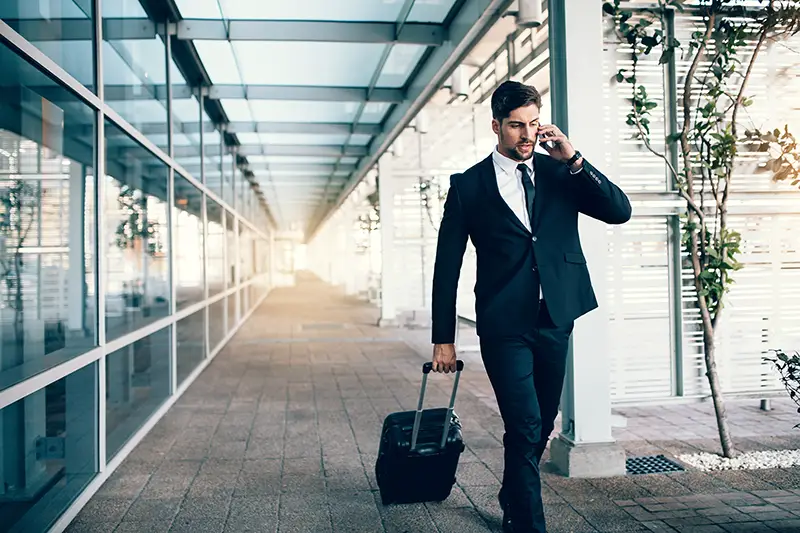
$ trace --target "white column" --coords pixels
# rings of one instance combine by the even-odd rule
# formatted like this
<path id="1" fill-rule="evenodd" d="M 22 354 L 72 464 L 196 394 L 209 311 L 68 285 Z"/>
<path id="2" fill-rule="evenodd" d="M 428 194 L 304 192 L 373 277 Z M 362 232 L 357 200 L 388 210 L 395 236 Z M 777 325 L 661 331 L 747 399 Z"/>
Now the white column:
<path id="1" fill-rule="evenodd" d="M 600 307 L 577 320 L 572 337 L 562 401 L 562 430 L 551 446 L 551 458 L 555 465 L 569 477 L 595 477 L 625 474 L 625 452 L 613 439 L 610 394 L 608 329 L 609 325 L 606 307 L 606 280 L 607 226 L 603 223 L 582 215 L 579 221 L 580 238 Z M 601 88 L 603 84 L 602 4 L 594 0 L 550 0 L 551 97 L 553 104 L 553 120 L 568 136 L 576 148 L 603 171 L 603 158 L 606 148 L 598 126 L 603 122 Z M 607 172 L 613 181 L 617 177 Z"/>
<path id="2" fill-rule="evenodd" d="M 397 281 L 395 272 L 394 233 L 394 215 L 393 211 L 395 187 L 392 174 L 391 153 L 386 153 L 379 159 L 378 166 L 380 217 L 381 256 L 381 303 L 380 310 L 381 314 L 378 325 L 382 327 L 397 325 L 396 299 Z"/>

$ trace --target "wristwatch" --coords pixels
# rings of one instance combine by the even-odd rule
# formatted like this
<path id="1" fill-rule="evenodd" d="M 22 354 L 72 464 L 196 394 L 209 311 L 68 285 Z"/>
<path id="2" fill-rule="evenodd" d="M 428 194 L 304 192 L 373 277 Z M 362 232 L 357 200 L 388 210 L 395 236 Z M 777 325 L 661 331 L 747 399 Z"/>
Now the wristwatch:
<path id="1" fill-rule="evenodd" d="M 577 149 L 575 153 L 566 163 L 566 165 L 571 168 L 573 164 L 577 161 L 582 157 L 582 155 L 579 150 L 578 152 Z"/>

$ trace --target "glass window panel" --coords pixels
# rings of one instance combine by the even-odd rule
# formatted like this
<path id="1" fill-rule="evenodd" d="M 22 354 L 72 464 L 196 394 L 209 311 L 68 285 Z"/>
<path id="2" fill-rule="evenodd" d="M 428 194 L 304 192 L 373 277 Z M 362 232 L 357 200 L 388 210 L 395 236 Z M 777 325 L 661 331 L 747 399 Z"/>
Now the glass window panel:
<path id="1" fill-rule="evenodd" d="M 250 105 L 258 102 L 256 101 L 250 101 L 243 99 L 221 99 L 219 100 L 222 105 L 229 120 L 233 122 L 253 122 L 254 118 L 250 110 Z"/>
<path id="2" fill-rule="evenodd" d="M 132 125 L 147 135 L 149 131 L 144 124 L 164 124 L 167 120 L 165 83 L 167 67 L 164 42 L 159 36 L 149 39 L 109 40 L 104 37 L 103 56 L 103 79 L 105 86 L 105 99 L 109 106 Z M 173 84 L 179 85 L 183 82 L 178 70 L 172 66 Z M 152 141 L 166 151 L 166 144 Z M 109 18 L 109 14 L 104 11 L 104 19 Z"/>
<path id="3" fill-rule="evenodd" d="M 205 358 L 206 351 L 205 346 L 205 309 L 202 309 L 178 322 L 176 327 L 177 343 L 177 365 L 176 374 L 178 386 L 200 365 Z"/>
<path id="4" fill-rule="evenodd" d="M 139 0 L 102 0 L 102 11 L 103 17 L 120 18 L 147 18 L 146 12 L 142 8 Z"/>
<path id="5" fill-rule="evenodd" d="M 239 256 L 240 272 L 239 281 L 242 283 L 248 280 L 252 277 L 252 254 L 251 233 L 243 224 L 239 224 L 240 232 L 239 238 L 240 252 Z"/>
<path id="6" fill-rule="evenodd" d="M 220 0 L 219 5 L 225 18 L 236 19 L 316 20 L 396 21 L 404 2 L 397 0 L 382 1 L 372 0 L 341 0 L 334 2 L 327 0 L 307 0 L 301 3 L 281 2 L 266 2 L 262 0 Z M 220 18 L 219 8 L 215 9 L 218 0 L 178 0 L 177 3 L 184 17 L 193 18 Z"/>
<path id="7" fill-rule="evenodd" d="M 94 169 L 94 113 L 68 92 L 58 87 L 4 46 L 0 46 L 0 65 L 4 73 L 0 101 L 0 340 L 0 389 L 8 387 L 89 350 L 95 346 L 95 238 Z"/>
<path id="8" fill-rule="evenodd" d="M 350 136 L 349 144 L 352 145 L 364 146 L 368 144 L 373 138 L 373 136 L 368 134 L 354 134 Z M 356 159 L 354 158 L 347 158 L 350 159 Z"/>
<path id="9" fill-rule="evenodd" d="M 101 252 L 106 255 L 107 284 L 105 297 L 107 338 L 113 339 L 169 314 L 170 291 L 168 282 L 169 248 L 168 244 L 167 201 L 168 170 L 165 164 L 122 132 L 111 121 L 106 121 L 107 140 L 103 222 L 106 242 L 101 245 Z"/>
<path id="10" fill-rule="evenodd" d="M 237 317 L 237 296 L 238 292 L 234 292 L 234 293 L 226 297 L 228 315 L 227 316 L 227 333 L 230 333 L 236 326 L 238 320 Z"/>
<path id="11" fill-rule="evenodd" d="M 210 351 L 211 351 L 218 346 L 225 336 L 226 332 L 226 298 L 222 298 L 209 306 L 209 339 Z"/>
<path id="12" fill-rule="evenodd" d="M 0 410 L 0 480 L 0 530 L 28 532 L 48 531 L 59 517 L 96 475 L 97 454 L 96 437 L 98 431 L 95 392 L 98 388 L 96 363 L 92 363 Z"/>
<path id="13" fill-rule="evenodd" d="M 204 131 L 203 138 L 205 174 L 204 177 L 206 186 L 218 194 L 221 193 L 221 181 L 222 177 L 220 165 L 221 165 L 221 137 L 219 131 L 214 129 L 214 125 L 203 109 L 202 118 L 202 122 Z"/>
<path id="14" fill-rule="evenodd" d="M 249 187 L 249 183 L 244 174 L 238 167 L 236 173 L 236 189 L 235 193 L 236 197 L 235 202 L 235 207 L 238 212 L 243 215 L 244 213 L 244 199 L 246 192 Z"/>
<path id="15" fill-rule="evenodd" d="M 456 0 L 416 0 L 412 9 L 409 14 L 408 22 L 423 22 L 442 23 L 447 17 Z"/>
<path id="16" fill-rule="evenodd" d="M 163 403 L 169 397 L 171 346 L 170 327 L 166 327 L 108 355 L 106 359 L 106 440 L 107 457 L 110 461 L 130 438 Z"/>
<path id="17" fill-rule="evenodd" d="M 233 45 L 237 61 L 241 71 L 242 81 L 246 84 L 270 84 L 281 85 L 363 87 L 368 86 L 377 67 L 386 44 L 364 43 L 277 41 L 235 41 Z M 234 77 L 223 79 L 215 79 L 209 70 L 213 83 L 239 83 Z M 210 58 L 213 71 L 221 57 Z M 269 68 L 264 68 L 264 58 L 269 58 Z M 201 55 L 205 65 L 207 57 Z"/>
<path id="18" fill-rule="evenodd" d="M 234 100 L 222 99 L 221 103 L 231 121 L 251 121 L 296 122 L 306 123 L 315 122 L 348 122 L 353 120 L 360 104 L 356 102 L 337 102 L 253 100 Z M 370 103 L 365 106 L 365 114 L 360 122 L 380 122 L 389 104 Z M 380 117 L 376 120 L 367 120 L 367 113 L 374 115 L 380 111 Z M 370 106 L 386 106 L 380 110 Z M 252 108 L 252 116 L 249 109 Z"/>
<path id="19" fill-rule="evenodd" d="M 392 49 L 379 77 L 377 84 L 378 87 L 403 87 L 406 83 L 410 74 L 416 67 L 427 47 L 423 45 L 409 44 L 395 44 Z"/>
<path id="20" fill-rule="evenodd" d="M 90 59 L 93 54 L 93 31 L 91 2 L 84 0 L 55 0 L 34 2 L 30 0 L 4 0 L 0 5 L 0 18 L 79 82 L 94 92 L 94 65 Z M 59 36 L 64 26 L 71 26 L 70 33 L 81 32 L 74 41 L 54 40 L 52 36 Z M 79 25 L 64 19 L 79 19 L 90 22 Z M 4 67 L 3 72 L 9 72 Z"/>
<path id="21" fill-rule="evenodd" d="M 340 162 L 343 164 L 355 164 L 359 161 L 357 157 L 342 157 Z M 352 136 L 355 138 L 356 136 L 357 135 Z"/>
<path id="22" fill-rule="evenodd" d="M 226 152 L 223 157 L 223 163 L 222 167 L 223 175 L 223 182 L 222 199 L 230 204 L 233 204 L 234 198 L 234 168 L 233 164 L 234 160 L 233 155 L 226 148 Z"/>
<path id="23" fill-rule="evenodd" d="M 226 211 L 226 238 L 228 255 L 227 256 L 227 268 L 228 272 L 227 276 L 228 284 L 228 288 L 235 286 L 237 283 L 236 276 L 237 248 L 237 242 L 234 222 L 235 218 L 231 213 Z"/>
<path id="24" fill-rule="evenodd" d="M 239 292 L 239 315 L 242 319 L 248 311 L 247 302 L 247 288 L 242 288 Z"/>
<path id="25" fill-rule="evenodd" d="M 377 124 L 382 122 L 389 108 L 390 104 L 385 102 L 370 102 L 365 105 L 363 113 L 360 119 L 360 123 Z"/>
<path id="26" fill-rule="evenodd" d="M 225 244 L 225 237 L 223 227 L 223 211 L 219 204 L 207 197 L 208 244 L 208 274 L 209 296 L 214 296 L 223 290 L 225 286 L 225 260 L 224 256 Z"/>
<path id="27" fill-rule="evenodd" d="M 230 42 L 226 41 L 202 40 L 195 40 L 193 43 L 204 66 L 213 84 L 228 84 L 241 85 L 243 82 L 242 75 L 239 70 L 237 60 Z M 262 57 L 262 63 L 258 68 L 264 68 Z"/>
<path id="28" fill-rule="evenodd" d="M 175 253 L 176 307 L 178 311 L 188 306 L 202 301 L 205 297 L 203 264 L 204 259 L 202 209 L 202 193 L 186 179 L 175 173 L 174 178 L 175 203 L 174 207 Z"/>

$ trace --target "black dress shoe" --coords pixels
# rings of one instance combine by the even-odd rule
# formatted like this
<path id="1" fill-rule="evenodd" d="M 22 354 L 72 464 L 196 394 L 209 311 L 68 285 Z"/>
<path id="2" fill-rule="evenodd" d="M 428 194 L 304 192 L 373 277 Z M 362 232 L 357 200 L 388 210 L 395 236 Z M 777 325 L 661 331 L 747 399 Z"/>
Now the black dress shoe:
<path id="1" fill-rule="evenodd" d="M 513 525 L 511 521 L 511 516 L 510 509 L 508 505 L 503 505 L 503 513 L 502 528 L 504 533 L 514 533 L 514 529 Z"/>
<path id="2" fill-rule="evenodd" d="M 500 505 L 503 509 L 503 533 L 514 533 L 514 524 L 511 523 L 511 508 L 507 502 L 503 502 L 501 501 Z M 503 500 L 502 496 L 500 499 Z"/>

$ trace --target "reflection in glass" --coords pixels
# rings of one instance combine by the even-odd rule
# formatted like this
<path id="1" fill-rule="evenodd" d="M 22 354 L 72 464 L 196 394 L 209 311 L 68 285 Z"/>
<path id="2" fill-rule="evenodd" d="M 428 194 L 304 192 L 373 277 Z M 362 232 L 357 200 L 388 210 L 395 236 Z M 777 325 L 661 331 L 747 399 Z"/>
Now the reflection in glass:
<path id="1" fill-rule="evenodd" d="M 209 306 L 209 346 L 211 351 L 216 348 L 226 335 L 226 320 L 225 316 L 226 310 L 226 302 L 224 297 Z"/>
<path id="2" fill-rule="evenodd" d="M 187 180 L 175 172 L 174 181 L 175 206 L 173 206 L 175 239 L 175 263 L 176 305 L 178 311 L 204 299 L 203 270 L 204 261 L 203 240 L 202 205 L 202 193 Z"/>
<path id="3" fill-rule="evenodd" d="M 224 254 L 225 252 L 225 236 L 223 228 L 223 211 L 219 204 L 207 197 L 208 244 L 208 274 L 209 296 L 214 296 L 225 289 L 225 283 L 226 271 Z"/>
<path id="4" fill-rule="evenodd" d="M 203 115 L 204 133 L 203 141 L 205 168 L 205 183 L 208 188 L 220 197 L 222 196 L 222 149 L 220 133 L 216 130 L 208 131 L 214 126 L 204 111 Z"/>
<path id="5" fill-rule="evenodd" d="M 170 327 L 166 327 L 136 342 L 108 355 L 106 361 L 106 420 L 107 456 L 110 461 L 134 433 L 139 430 L 148 417 L 159 407 L 169 395 L 170 381 Z"/>
<path id="6" fill-rule="evenodd" d="M 94 212 L 93 143 L 94 122 L 91 110 L 66 91 L 58 87 L 6 48 L 0 45 L 0 68 L 3 74 L 0 84 L 0 340 L 0 390 L 95 347 Z"/>
<path id="7" fill-rule="evenodd" d="M 173 130 L 174 134 L 173 141 L 175 160 L 194 177 L 199 181 L 201 177 L 200 167 L 201 159 L 201 154 L 199 124 L 200 117 L 199 112 L 199 101 L 194 95 L 189 98 L 173 98 Z M 173 82 L 173 94 L 181 94 L 178 89 L 185 88 L 185 84 L 181 87 Z"/>
<path id="8" fill-rule="evenodd" d="M 230 205 L 234 205 L 234 155 L 226 149 L 226 151 L 223 156 L 223 161 L 222 172 L 223 176 L 222 191 L 222 199 Z"/>
<path id="9" fill-rule="evenodd" d="M 49 530 L 53 523 L 86 487 L 96 474 L 97 449 L 96 442 L 97 423 L 95 393 L 97 386 L 97 364 L 92 363 L 0 410 L 0 517 L 0 531 L 36 532 Z"/>
<path id="10" fill-rule="evenodd" d="M 104 96 L 106 103 L 123 118 L 150 139 L 156 145 L 167 151 L 167 108 L 166 73 L 167 66 L 165 48 L 162 36 L 154 35 L 144 38 L 119 38 L 128 36 L 104 31 L 103 37 L 104 41 L 102 53 L 103 67 Z M 111 3 L 116 4 L 113 9 L 103 9 L 104 22 L 122 16 L 128 18 L 147 18 L 138 0 L 119 0 Z M 171 64 L 172 83 L 176 86 L 185 85 L 185 81 L 175 65 Z M 121 25 L 136 25 L 136 20 L 126 20 Z"/>
<path id="11" fill-rule="evenodd" d="M 177 323 L 177 385 L 180 386 L 189 374 L 198 367 L 205 358 L 205 310 L 201 309 Z"/>
<path id="12" fill-rule="evenodd" d="M 106 256 L 106 317 L 107 339 L 113 339 L 169 314 L 170 287 L 168 281 L 169 251 L 168 242 L 167 197 L 168 169 L 162 162 L 128 137 L 110 122 L 106 121 L 107 142 L 103 221 L 106 241 L 100 249 Z"/>
<path id="13" fill-rule="evenodd" d="M 93 52 L 94 31 L 91 2 L 76 0 L 33 1 L 29 0 L 3 0 L 0 4 L 0 18 L 13 29 L 79 82 L 94 91 L 94 64 L 91 59 Z M 69 35 L 69 40 L 63 37 L 65 33 Z"/>

